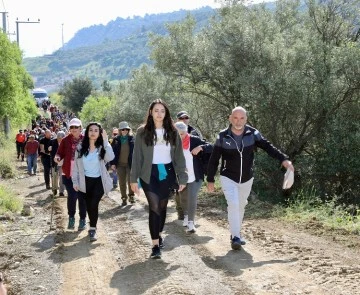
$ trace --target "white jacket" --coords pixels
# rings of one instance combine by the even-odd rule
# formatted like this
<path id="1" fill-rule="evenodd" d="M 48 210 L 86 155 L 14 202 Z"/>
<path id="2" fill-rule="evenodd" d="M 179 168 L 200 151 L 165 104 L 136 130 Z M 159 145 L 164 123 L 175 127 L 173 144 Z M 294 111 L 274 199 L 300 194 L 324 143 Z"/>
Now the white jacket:
<path id="1" fill-rule="evenodd" d="M 109 174 L 106 167 L 106 163 L 114 159 L 114 153 L 112 148 L 110 144 L 106 141 L 104 141 L 105 153 L 104 160 L 100 160 L 100 172 L 103 185 L 104 195 L 111 191 L 113 187 L 113 183 L 112 179 Z M 78 151 L 82 148 L 80 143 L 75 153 L 75 160 L 74 165 L 72 169 L 72 178 L 73 186 L 77 186 L 81 192 L 86 193 L 86 189 L 85 174 L 82 158 L 78 158 Z"/>

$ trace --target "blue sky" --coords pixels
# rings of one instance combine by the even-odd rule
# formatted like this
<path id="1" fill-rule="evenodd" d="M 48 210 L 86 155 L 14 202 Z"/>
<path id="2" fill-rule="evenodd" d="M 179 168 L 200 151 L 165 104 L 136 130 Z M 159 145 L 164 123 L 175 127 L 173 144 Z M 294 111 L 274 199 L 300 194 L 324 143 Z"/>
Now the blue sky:
<path id="1" fill-rule="evenodd" d="M 79 0 L 64 0 L 60 1 L 48 0 L 0 0 L 0 11 L 7 11 L 7 26 L 8 32 L 12 34 L 16 32 L 16 17 L 20 21 L 36 21 L 40 18 L 40 23 L 36 24 L 22 23 L 19 24 L 19 44 L 24 53 L 24 57 L 40 56 L 51 53 L 61 47 L 63 33 L 65 43 L 70 40 L 79 29 L 97 24 L 106 24 L 110 21 L 120 17 L 125 18 L 135 16 L 143 16 L 147 13 L 149 14 L 175 11 L 181 9 L 193 9 L 208 5 L 212 7 L 220 7 L 212 0 L 137 0 L 125 1 L 103 0 L 99 1 Z M 10 35 L 11 40 L 16 41 L 16 35 Z"/>
<path id="2" fill-rule="evenodd" d="M 41 56 L 45 54 L 50 54 L 62 46 L 62 35 L 65 43 L 70 40 L 79 29 L 98 24 L 106 24 L 110 21 L 120 17 L 124 18 L 164 12 L 170 12 L 182 9 L 194 9 L 206 6 L 210 6 L 214 8 L 221 6 L 220 1 L 212 0 L 133 0 L 129 1 L 103 0 L 99 1 L 79 0 L 0 0 L 0 11 L 4 11 L 8 12 L 6 22 L 7 30 L 12 41 L 16 41 L 16 18 L 20 21 L 36 21 L 40 18 L 40 23 L 19 23 L 19 44 L 24 53 L 24 57 Z M 261 0 L 254 0 L 255 3 Z M 0 24 L 2 27 L 2 20 Z"/>

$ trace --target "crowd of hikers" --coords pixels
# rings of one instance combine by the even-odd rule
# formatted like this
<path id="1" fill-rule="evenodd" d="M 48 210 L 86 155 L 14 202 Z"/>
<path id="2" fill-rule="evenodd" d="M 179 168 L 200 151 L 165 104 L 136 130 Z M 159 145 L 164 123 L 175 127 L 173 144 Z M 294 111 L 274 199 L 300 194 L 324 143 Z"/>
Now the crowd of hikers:
<path id="1" fill-rule="evenodd" d="M 67 195 L 68 225 L 69 230 L 75 229 L 77 207 L 79 218 L 77 230 L 81 231 L 87 228 L 87 216 L 89 220 L 88 236 L 91 242 L 98 240 L 96 232 L 100 199 L 112 190 L 119 189 L 122 201 L 121 206 L 135 203 L 136 197 L 142 188 L 149 205 L 149 227 L 152 243 L 151 258 L 160 258 L 164 242 L 163 231 L 165 227 L 168 199 L 175 194 L 176 208 L 179 218 L 189 234 L 197 232 L 195 220 L 198 195 L 206 176 L 208 192 L 213 192 L 215 179 L 220 161 L 220 183 L 228 205 L 228 219 L 230 231 L 230 244 L 232 249 L 238 250 L 246 243 L 241 234 L 241 228 L 244 212 L 253 182 L 253 171 L 254 153 L 257 147 L 266 151 L 270 156 L 279 160 L 283 167 L 293 172 L 294 168 L 288 157 L 263 137 L 259 131 L 247 124 L 247 111 L 241 107 L 234 108 L 229 116 L 230 125 L 219 133 L 214 144 L 209 143 L 198 130 L 189 124 L 190 116 L 186 111 L 179 111 L 175 120 L 171 118 L 169 107 L 163 100 L 157 99 L 150 104 L 144 122 L 134 133 L 127 121 L 120 121 L 118 127 L 113 127 L 109 136 L 99 122 L 91 122 L 86 126 L 71 112 L 61 111 L 51 103 L 44 111 L 47 116 L 39 116 L 33 120 L 31 128 L 19 131 L 16 137 L 16 145 L 17 159 L 27 162 L 27 172 L 29 176 L 36 175 L 38 171 L 37 163 L 40 156 L 46 189 L 51 189 L 54 185 L 51 180 L 58 179 L 55 186 L 59 188 L 59 197 Z M 58 177 L 54 178 L 54 172 Z"/>

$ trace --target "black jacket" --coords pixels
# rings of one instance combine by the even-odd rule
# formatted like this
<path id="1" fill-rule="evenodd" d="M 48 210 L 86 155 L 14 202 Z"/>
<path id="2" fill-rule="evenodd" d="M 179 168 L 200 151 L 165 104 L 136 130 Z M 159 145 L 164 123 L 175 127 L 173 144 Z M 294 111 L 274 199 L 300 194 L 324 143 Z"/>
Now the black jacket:
<path id="1" fill-rule="evenodd" d="M 231 125 L 226 129 L 222 130 L 217 137 L 212 154 L 209 160 L 207 182 L 214 182 L 214 178 L 218 167 L 220 158 L 221 158 L 221 162 L 220 175 L 224 176 L 238 183 L 245 183 L 253 177 L 253 173 L 254 153 L 257 147 L 261 148 L 265 151 L 272 157 L 282 162 L 289 157 L 276 148 L 265 138 L 261 134 L 258 130 L 248 125 L 245 126 L 242 141 L 242 145 L 238 146 L 235 140 L 232 136 Z"/>
<path id="2" fill-rule="evenodd" d="M 118 136 L 114 138 L 111 145 L 113 149 L 115 156 L 115 158 L 109 163 L 112 165 L 118 166 L 119 157 L 121 149 L 121 144 L 120 135 L 118 135 Z M 128 165 L 131 170 L 132 161 L 132 158 L 134 146 L 134 137 L 129 135 L 128 136 L 129 152 L 128 161 Z"/>
<path id="3" fill-rule="evenodd" d="M 193 165 L 195 176 L 195 181 L 204 180 L 204 172 L 203 168 L 202 155 L 205 153 L 212 153 L 213 148 L 212 144 L 209 143 L 199 138 L 198 136 L 190 135 L 190 152 L 195 148 L 199 146 L 201 146 L 203 150 L 203 151 L 199 153 L 195 156 L 193 156 Z"/>

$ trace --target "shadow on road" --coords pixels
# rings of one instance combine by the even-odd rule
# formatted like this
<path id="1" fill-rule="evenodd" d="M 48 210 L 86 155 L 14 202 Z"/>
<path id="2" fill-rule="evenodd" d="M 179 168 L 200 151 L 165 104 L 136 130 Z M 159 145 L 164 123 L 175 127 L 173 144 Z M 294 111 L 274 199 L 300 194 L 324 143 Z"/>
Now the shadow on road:
<path id="1" fill-rule="evenodd" d="M 294 259 L 275 259 L 263 261 L 254 262 L 251 254 L 247 252 L 243 247 L 240 251 L 234 250 L 229 250 L 225 256 L 205 256 L 201 258 L 206 265 L 211 268 L 216 270 L 220 270 L 224 271 L 228 275 L 233 276 L 237 276 L 241 275 L 244 270 L 263 266 L 269 264 L 278 264 L 289 263 L 294 261 Z"/>
<path id="2" fill-rule="evenodd" d="M 114 273 L 110 283 L 110 287 L 118 289 L 120 294 L 135 295 L 142 294 L 156 285 L 160 282 L 164 280 L 174 271 L 180 267 L 179 265 L 173 265 L 169 268 L 169 263 L 166 263 L 162 260 L 157 260 L 149 259 L 142 262 L 136 263 L 125 267 L 125 268 Z"/>

